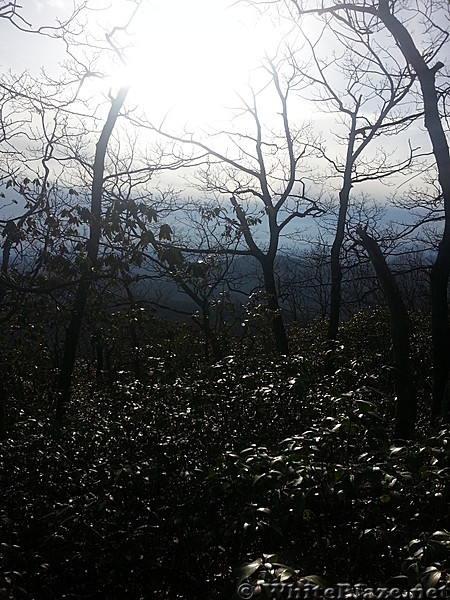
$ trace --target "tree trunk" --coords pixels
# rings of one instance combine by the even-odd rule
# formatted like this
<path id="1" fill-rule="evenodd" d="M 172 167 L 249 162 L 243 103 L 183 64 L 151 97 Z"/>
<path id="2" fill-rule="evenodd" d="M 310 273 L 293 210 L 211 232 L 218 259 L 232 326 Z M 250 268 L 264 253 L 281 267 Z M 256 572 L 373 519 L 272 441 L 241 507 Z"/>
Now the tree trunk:
<path id="1" fill-rule="evenodd" d="M 274 274 L 274 265 L 273 260 L 269 260 L 265 259 L 262 263 L 264 283 L 268 307 L 272 314 L 271 319 L 272 329 L 274 334 L 276 353 L 287 355 L 289 351 L 288 341 L 279 303 Z"/>
<path id="2" fill-rule="evenodd" d="M 204 348 L 205 360 L 208 365 L 211 361 L 210 346 L 212 350 L 212 357 L 216 360 L 220 358 L 221 352 L 216 337 L 211 327 L 210 312 L 210 302 L 207 295 L 201 295 L 195 291 L 185 282 L 180 274 L 172 273 L 171 276 L 178 285 L 193 301 L 201 310 L 202 321 L 200 326 L 204 335 Z"/>
<path id="3" fill-rule="evenodd" d="M 450 264 L 450 244 L 448 240 L 443 240 L 440 245 L 437 257 L 431 271 L 431 294 L 432 316 L 433 362 L 433 387 L 432 418 L 436 419 L 441 413 L 445 420 L 449 420 L 449 408 L 445 400 L 445 392 L 449 376 L 450 350 L 449 338 L 450 334 L 448 316 L 448 284 Z"/>
<path id="4" fill-rule="evenodd" d="M 414 392 L 410 364 L 410 336 L 412 332 L 412 325 L 396 282 L 377 243 L 360 225 L 356 230 L 363 246 L 367 252 L 375 270 L 390 310 L 392 340 L 395 363 L 397 402 L 395 421 L 395 437 L 403 439 L 413 439 L 417 413 L 417 398 Z"/>
<path id="5" fill-rule="evenodd" d="M 339 210 L 335 236 L 331 251 L 331 284 L 330 307 L 330 317 L 327 335 L 328 340 L 335 341 L 337 336 L 340 320 L 342 271 L 340 261 L 340 254 L 344 238 L 348 207 L 350 194 L 352 186 L 352 170 L 355 158 L 354 153 L 355 140 L 356 136 L 357 114 L 359 107 L 359 101 L 355 111 L 352 115 L 352 119 L 348 142 L 346 160 L 342 186 L 339 196 Z"/>
<path id="6" fill-rule="evenodd" d="M 205 360 L 208 365 L 211 361 L 210 350 L 210 345 L 211 347 L 214 358 L 218 359 L 217 346 L 214 341 L 214 336 L 211 330 L 210 321 L 210 305 L 208 299 L 204 297 L 203 301 L 202 312 L 202 327 L 204 335 L 204 344 Z"/>
<path id="7" fill-rule="evenodd" d="M 93 169 L 93 177 L 91 198 L 90 235 L 87 246 L 86 276 L 79 282 L 69 325 L 66 331 L 62 364 L 57 387 L 57 398 L 56 413 L 57 419 L 61 419 L 64 413 L 65 407 L 70 398 L 70 389 L 76 354 L 86 303 L 91 285 L 96 272 L 101 230 L 103 184 L 106 152 L 111 135 L 128 92 L 129 87 L 122 87 L 115 98 L 111 102 L 109 113 L 97 143 Z"/>
<path id="8" fill-rule="evenodd" d="M 325 373 L 331 376 L 335 371 L 335 343 L 337 336 L 339 327 L 342 296 L 342 270 L 340 262 L 340 254 L 344 237 L 345 227 L 349 197 L 351 186 L 349 181 L 348 185 L 344 186 L 339 195 L 340 204 L 335 236 L 332 247 L 330 260 L 331 276 L 330 311 L 330 315 L 327 334 L 328 344 L 328 351 L 325 358 Z"/>
<path id="9" fill-rule="evenodd" d="M 345 228 L 350 194 L 352 187 L 352 171 L 355 160 L 355 155 L 354 151 L 355 147 L 357 120 L 357 116 L 360 105 L 361 98 L 357 103 L 354 112 L 351 113 L 351 124 L 347 147 L 345 167 L 343 178 L 342 187 L 339 194 L 339 210 L 335 236 L 332 247 L 330 260 L 331 276 L 330 311 L 330 316 L 327 334 L 327 338 L 329 342 L 329 351 L 326 355 L 325 362 L 325 373 L 332 375 L 335 371 L 334 349 L 340 322 L 340 315 L 342 299 L 342 270 L 340 260 L 340 255 L 345 233 Z"/>
<path id="10" fill-rule="evenodd" d="M 439 113 L 438 98 L 435 81 L 436 72 L 444 66 L 440 61 L 430 68 L 416 46 L 410 34 L 401 22 L 391 12 L 388 0 L 380 0 L 378 13 L 379 17 L 396 41 L 407 62 L 414 68 L 421 87 L 425 116 L 425 126 L 428 132 L 436 161 L 439 182 L 443 193 L 445 220 L 445 229 L 439 248 L 437 257 L 432 269 L 431 278 L 433 357 L 433 396 L 432 413 L 435 418 L 444 410 L 444 399 L 445 387 L 449 377 L 450 357 L 450 332 L 448 318 L 448 282 L 450 271 L 450 154 L 446 136 Z"/>
<path id="11" fill-rule="evenodd" d="M 71 319 L 66 331 L 64 346 L 63 358 L 58 381 L 57 414 L 58 420 L 63 416 L 64 408 L 70 398 L 70 390 L 73 371 L 78 343 L 86 303 L 91 281 L 85 278 L 78 286 L 74 303 L 72 310 Z"/>
<path id="12" fill-rule="evenodd" d="M 136 327 L 136 323 L 135 316 L 133 316 L 133 311 L 135 310 L 136 306 L 133 294 L 131 289 L 128 283 L 124 282 L 125 288 L 130 305 L 131 312 L 130 317 L 130 334 L 133 345 L 134 363 L 134 374 L 136 379 L 140 380 L 142 376 L 141 353 L 141 347 L 138 332 Z"/>
<path id="13" fill-rule="evenodd" d="M 5 440 L 7 436 L 7 414 L 6 407 L 7 395 L 5 387 L 1 381 L 0 384 L 0 441 Z"/>
<path id="14" fill-rule="evenodd" d="M 327 336 L 328 340 L 334 341 L 336 339 L 338 331 L 340 319 L 341 295 L 342 270 L 340 263 L 340 252 L 343 238 L 339 239 L 337 232 L 332 246 L 330 263 L 331 273 L 331 282 L 330 305 L 330 315 Z"/>
<path id="15" fill-rule="evenodd" d="M 5 298 L 7 290 L 6 282 L 8 273 L 10 254 L 12 243 L 9 235 L 7 235 L 3 245 L 2 260 L 1 270 L 0 285 L 0 303 L 2 303 Z"/>

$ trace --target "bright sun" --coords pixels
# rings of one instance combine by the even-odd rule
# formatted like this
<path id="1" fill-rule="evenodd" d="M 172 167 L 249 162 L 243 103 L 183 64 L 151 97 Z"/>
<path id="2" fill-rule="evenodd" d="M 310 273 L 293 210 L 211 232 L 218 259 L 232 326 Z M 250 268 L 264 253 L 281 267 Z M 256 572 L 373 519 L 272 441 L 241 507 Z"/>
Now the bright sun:
<path id="1" fill-rule="evenodd" d="M 258 20 L 239 6 L 227 7 L 231 2 L 224 0 L 159 0 L 143 8 L 137 20 L 137 46 L 129 61 L 125 76 L 142 102 L 153 111 L 161 114 L 171 112 L 190 121 L 207 120 L 214 118 L 220 107 L 234 103 L 235 91 L 243 88 L 248 81 L 250 72 L 255 69 L 274 35 L 273 28 L 262 19 Z"/>

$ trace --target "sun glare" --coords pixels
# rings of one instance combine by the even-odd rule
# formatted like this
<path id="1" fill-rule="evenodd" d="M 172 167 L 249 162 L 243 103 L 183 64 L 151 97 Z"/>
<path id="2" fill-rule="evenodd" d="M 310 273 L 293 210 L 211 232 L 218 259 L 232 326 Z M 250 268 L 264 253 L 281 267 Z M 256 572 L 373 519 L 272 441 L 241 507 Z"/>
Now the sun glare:
<path id="1" fill-rule="evenodd" d="M 173 113 L 188 121 L 206 121 L 214 118 L 223 106 L 235 104 L 235 92 L 242 89 L 248 81 L 250 72 L 256 68 L 274 34 L 267 22 L 253 18 L 252 27 L 249 29 L 249 14 L 237 6 L 227 8 L 227 2 L 223 0 L 161 0 L 145 8 L 139 16 L 137 26 L 137 44 L 128 62 L 125 73 L 117 74 L 117 79 L 123 79 L 130 83 L 140 102 L 157 114 Z"/>

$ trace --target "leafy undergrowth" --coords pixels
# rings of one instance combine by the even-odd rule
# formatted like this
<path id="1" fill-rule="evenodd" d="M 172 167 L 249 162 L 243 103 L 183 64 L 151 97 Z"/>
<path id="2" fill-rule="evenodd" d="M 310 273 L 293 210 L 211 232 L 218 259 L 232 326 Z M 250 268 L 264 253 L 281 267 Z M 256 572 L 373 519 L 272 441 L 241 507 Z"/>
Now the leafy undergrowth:
<path id="1" fill-rule="evenodd" d="M 415 370 L 421 405 L 417 442 L 392 442 L 393 391 L 389 344 L 380 332 L 387 324 L 381 313 L 368 316 L 379 335 L 370 343 L 361 334 L 361 315 L 347 324 L 336 352 L 337 375 L 323 376 L 324 354 L 317 325 L 291 334 L 298 353 L 286 359 L 231 355 L 209 367 L 173 368 L 174 356 L 147 358 L 145 382 L 134 380 L 130 373 L 121 371 L 113 385 L 99 385 L 92 394 L 79 380 L 64 428 L 53 428 L 45 393 L 23 408 L 0 451 L 3 502 L 0 511 L 2 573 L 0 577 L 0 598 L 37 599 L 235 598 L 239 566 L 246 562 L 240 582 L 322 580 L 332 586 L 339 582 L 363 582 L 375 586 L 395 581 L 397 587 L 437 584 L 448 576 L 449 537 L 444 530 L 449 524 L 450 430 L 426 431 L 427 369 L 417 336 Z"/>

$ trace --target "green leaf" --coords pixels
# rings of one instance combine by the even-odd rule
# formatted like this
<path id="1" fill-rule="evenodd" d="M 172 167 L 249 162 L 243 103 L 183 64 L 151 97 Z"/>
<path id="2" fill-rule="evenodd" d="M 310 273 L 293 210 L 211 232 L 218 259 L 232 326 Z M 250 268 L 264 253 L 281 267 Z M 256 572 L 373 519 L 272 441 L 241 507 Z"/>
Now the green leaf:
<path id="1" fill-rule="evenodd" d="M 322 588 L 326 588 L 327 584 L 323 578 L 319 576 L 315 575 L 308 575 L 310 576 L 305 576 L 304 579 L 309 582 Z"/>
<path id="2" fill-rule="evenodd" d="M 159 257 L 161 261 L 166 261 L 171 268 L 176 267 L 182 267 L 184 260 L 183 256 L 181 252 L 178 248 L 171 247 L 169 248 L 163 248 L 159 253 Z"/>
<path id="3" fill-rule="evenodd" d="M 391 456 L 394 456 L 404 452 L 407 449 L 403 446 L 399 447 L 393 446 L 390 447 L 390 452 Z"/>
<path id="4" fill-rule="evenodd" d="M 260 513 L 268 515 L 272 514 L 271 513 L 270 509 L 263 507 L 261 507 L 257 509 L 257 512 Z"/>
<path id="5" fill-rule="evenodd" d="M 276 570 L 276 575 L 280 582 L 284 582 L 289 580 L 290 578 L 294 576 L 294 571 L 292 568 L 288 567 L 283 567 Z"/>
<path id="6" fill-rule="evenodd" d="M 261 567 L 263 560 L 259 558 L 254 561 L 250 563 L 246 564 L 243 565 L 240 569 L 240 574 L 239 583 L 248 578 L 256 572 Z"/>
<path id="7" fill-rule="evenodd" d="M 423 542 L 419 539 L 413 539 L 408 545 L 407 547 L 410 554 L 412 555 L 420 549 L 423 548 Z"/>
<path id="8" fill-rule="evenodd" d="M 374 406 L 373 403 L 365 400 L 358 400 L 357 399 L 356 404 L 358 408 L 361 413 L 366 414 L 370 411 L 373 410 Z"/>
<path id="9" fill-rule="evenodd" d="M 173 232 L 171 228 L 168 224 L 164 224 L 160 226 L 159 236 L 159 240 L 166 240 L 170 241 L 172 238 Z"/>
<path id="10" fill-rule="evenodd" d="M 89 222 L 91 217 L 91 213 L 89 209 L 85 207 L 80 207 L 79 210 L 80 217 L 83 221 L 88 222 Z"/>
<path id="11" fill-rule="evenodd" d="M 436 587 L 440 579 L 442 574 L 441 570 L 437 569 L 438 568 L 432 566 L 427 568 L 422 574 L 421 579 L 422 585 L 427 589 Z"/>
<path id="12" fill-rule="evenodd" d="M 293 487 L 297 487 L 300 486 L 303 481 L 303 478 L 300 474 L 296 479 L 292 481 L 290 485 Z"/>
<path id="13" fill-rule="evenodd" d="M 430 540 L 443 542 L 448 543 L 450 543 L 450 532 L 444 530 L 442 531 L 437 531 L 433 533 L 430 539 Z"/>
<path id="14" fill-rule="evenodd" d="M 252 484 L 253 486 L 257 484 L 259 481 L 267 476 L 267 473 L 263 473 L 259 475 L 256 475 L 253 479 Z"/>
<path id="15" fill-rule="evenodd" d="M 157 222 L 157 213 L 155 209 L 151 208 L 149 208 L 147 212 L 147 215 L 151 224 L 152 221 Z"/>
<path id="16" fill-rule="evenodd" d="M 143 233 L 142 231 L 140 242 L 141 246 L 145 248 L 146 247 L 150 244 L 155 244 L 156 242 L 154 235 L 151 231 L 144 231 Z"/>
<path id="17" fill-rule="evenodd" d="M 263 556 L 265 562 L 276 563 L 278 560 L 278 555 L 276 554 L 268 554 L 264 553 Z"/>

